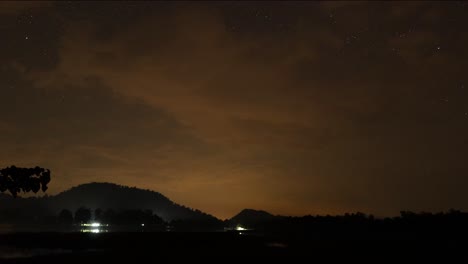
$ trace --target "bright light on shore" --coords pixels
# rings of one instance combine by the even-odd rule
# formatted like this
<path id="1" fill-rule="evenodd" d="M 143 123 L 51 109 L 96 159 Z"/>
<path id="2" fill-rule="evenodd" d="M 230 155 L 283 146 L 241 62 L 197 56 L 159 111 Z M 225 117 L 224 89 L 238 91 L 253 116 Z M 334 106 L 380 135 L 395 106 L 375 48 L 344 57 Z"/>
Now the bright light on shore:
<path id="1" fill-rule="evenodd" d="M 108 232 L 108 230 L 104 228 L 110 225 L 106 224 L 102 224 L 97 222 L 94 222 L 90 223 L 83 223 L 82 222 L 81 227 L 85 227 L 81 229 L 80 232 L 89 233 L 97 233 Z"/>
<path id="2" fill-rule="evenodd" d="M 236 229 L 238 231 L 244 231 L 248 229 L 241 227 L 243 226 L 237 226 Z"/>
<path id="3" fill-rule="evenodd" d="M 101 225 L 100 223 L 94 222 L 92 223 L 84 223 L 80 225 L 83 226 L 87 226 L 96 227 L 100 227 Z"/>

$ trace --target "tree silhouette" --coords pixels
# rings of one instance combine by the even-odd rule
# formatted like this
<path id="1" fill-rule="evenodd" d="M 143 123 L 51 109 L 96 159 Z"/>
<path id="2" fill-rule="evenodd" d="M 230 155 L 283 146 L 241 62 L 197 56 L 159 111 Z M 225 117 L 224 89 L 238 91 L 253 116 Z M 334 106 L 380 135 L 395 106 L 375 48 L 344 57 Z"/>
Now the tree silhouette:
<path id="1" fill-rule="evenodd" d="M 103 214 L 102 220 L 107 223 L 114 224 L 116 220 L 117 216 L 117 213 L 112 209 L 107 209 Z"/>
<path id="2" fill-rule="evenodd" d="M 17 197 L 17 194 L 22 191 L 26 193 L 32 191 L 36 194 L 41 188 L 44 193 L 48 189 L 47 185 L 51 179 L 50 174 L 50 170 L 39 167 L 31 168 L 20 168 L 15 166 L 11 166 L 0 170 L 0 192 L 10 191 L 13 197 Z"/>
<path id="3" fill-rule="evenodd" d="M 77 209 L 75 213 L 75 218 L 74 218 L 76 223 L 86 223 L 90 221 L 91 219 L 91 211 L 89 208 L 81 207 Z"/>
<path id="4" fill-rule="evenodd" d="M 102 221 L 103 217 L 104 214 L 102 209 L 100 208 L 98 208 L 94 210 L 94 220 L 99 222 Z"/>
<path id="5" fill-rule="evenodd" d="M 58 219 L 60 224 L 69 225 L 71 225 L 73 222 L 73 216 L 71 211 L 66 209 L 63 209 L 59 214 Z"/>

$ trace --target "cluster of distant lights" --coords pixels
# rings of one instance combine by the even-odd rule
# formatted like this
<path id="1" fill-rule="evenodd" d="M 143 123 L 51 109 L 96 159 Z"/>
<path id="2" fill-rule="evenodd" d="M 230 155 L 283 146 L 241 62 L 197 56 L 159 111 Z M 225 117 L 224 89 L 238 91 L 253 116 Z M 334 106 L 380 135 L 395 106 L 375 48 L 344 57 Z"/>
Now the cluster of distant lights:
<path id="1" fill-rule="evenodd" d="M 92 223 L 83 223 L 79 226 L 84 227 L 92 227 L 90 228 L 84 228 L 80 229 L 80 232 L 87 233 L 96 233 L 107 232 L 109 231 L 101 228 L 110 226 L 107 224 L 103 224 L 95 222 Z M 141 227 L 144 227 L 145 225 L 146 224 L 141 224 Z"/>
<path id="2" fill-rule="evenodd" d="M 97 227 L 104 226 L 108 226 L 108 224 L 106 225 L 102 225 L 99 223 L 84 223 L 80 225 L 82 226 L 86 226 Z"/>
<path id="3" fill-rule="evenodd" d="M 79 226 L 84 227 L 89 227 L 80 229 L 80 232 L 85 233 L 97 233 L 108 232 L 108 230 L 104 229 L 101 228 L 110 226 L 107 224 L 103 224 L 96 222 L 92 222 L 94 223 L 83 223 Z M 239 231 L 239 234 L 242 235 L 242 231 L 247 231 L 250 230 L 239 225 L 234 229 L 237 231 Z M 146 224 L 141 224 L 141 227 L 144 227 L 145 225 Z"/>
<path id="4" fill-rule="evenodd" d="M 84 228 L 80 230 L 80 232 L 87 233 L 96 233 L 107 232 L 107 230 L 101 229 L 99 228 L 101 227 L 108 226 L 108 224 L 104 225 L 101 224 L 96 222 L 92 222 L 94 223 L 83 223 L 82 222 L 81 227 L 92 227 L 90 228 Z"/>

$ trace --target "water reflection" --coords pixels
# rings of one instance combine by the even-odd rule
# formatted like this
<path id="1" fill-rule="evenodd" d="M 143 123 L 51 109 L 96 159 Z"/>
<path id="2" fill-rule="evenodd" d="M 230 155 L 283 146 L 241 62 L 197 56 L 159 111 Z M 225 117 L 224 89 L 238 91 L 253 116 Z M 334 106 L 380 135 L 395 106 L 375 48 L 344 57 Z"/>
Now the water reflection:
<path id="1" fill-rule="evenodd" d="M 69 249 L 55 248 L 56 249 L 50 248 L 22 248 L 8 247 L 2 246 L 4 247 L 0 247 L 0 264 L 2 259 L 10 259 L 25 258 L 29 258 L 37 256 L 53 255 L 66 254 L 71 254 L 73 250 Z"/>

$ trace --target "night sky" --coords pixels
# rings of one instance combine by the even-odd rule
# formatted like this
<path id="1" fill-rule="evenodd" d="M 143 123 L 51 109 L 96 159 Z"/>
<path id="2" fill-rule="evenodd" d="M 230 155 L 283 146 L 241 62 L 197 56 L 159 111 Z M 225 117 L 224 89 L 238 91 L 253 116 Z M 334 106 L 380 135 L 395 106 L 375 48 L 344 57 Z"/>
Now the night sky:
<path id="1" fill-rule="evenodd" d="M 231 217 L 244 208 L 264 209 L 274 214 L 302 215 L 309 214 L 336 214 L 359 211 L 379 216 L 396 215 L 400 210 L 433 211 L 468 208 L 468 2 L 424 2 L 200 2 L 196 3 L 172 2 L 0 2 L 0 166 L 42 166 L 53 171 L 48 194 L 55 194 L 82 183 L 104 181 L 158 191 L 177 202 L 223 218 Z"/>

